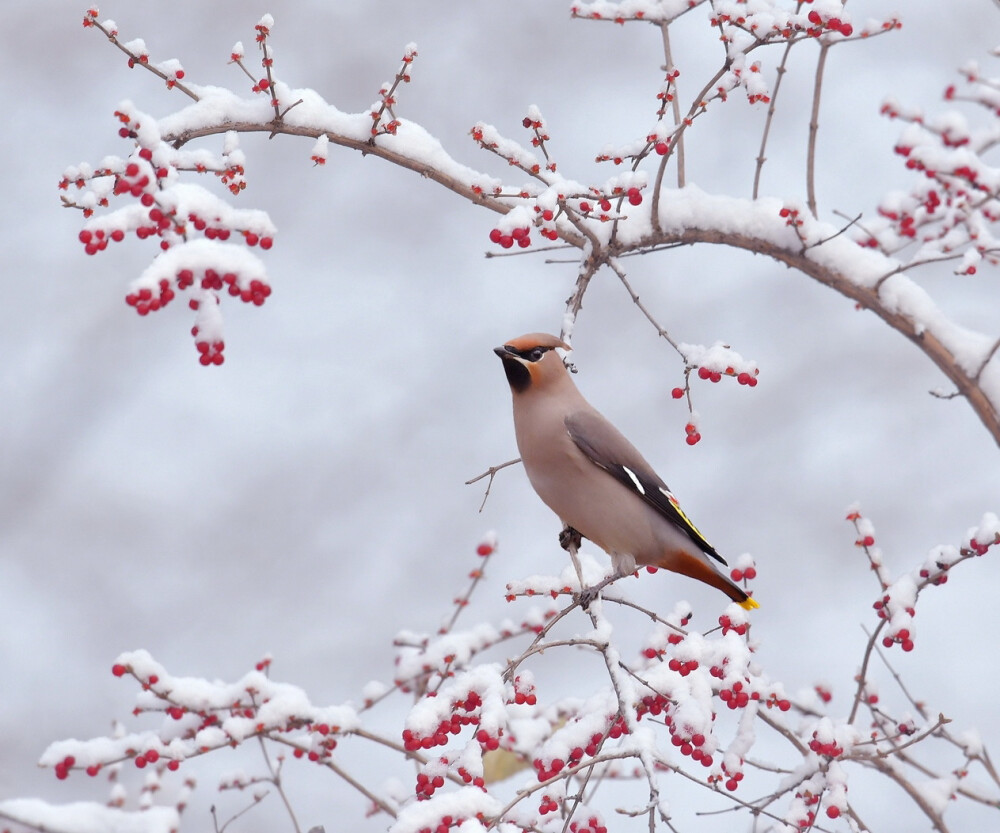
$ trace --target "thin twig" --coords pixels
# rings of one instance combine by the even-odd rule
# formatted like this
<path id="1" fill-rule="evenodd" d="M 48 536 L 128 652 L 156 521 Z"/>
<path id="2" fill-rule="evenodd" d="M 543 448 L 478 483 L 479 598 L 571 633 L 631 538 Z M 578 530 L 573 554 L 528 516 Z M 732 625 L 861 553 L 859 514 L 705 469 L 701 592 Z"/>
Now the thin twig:
<path id="1" fill-rule="evenodd" d="M 223 824 L 221 828 L 218 825 L 218 821 L 216 813 L 216 809 L 213 804 L 210 808 L 210 813 L 212 817 L 215 833 L 223 833 L 230 824 L 248 812 L 256 806 L 269 794 L 265 791 L 264 793 L 253 797 L 252 803 L 233 815 Z"/>
<path id="2" fill-rule="evenodd" d="M 269 782 L 273 784 L 281 799 L 290 817 L 295 833 L 300 833 L 300 828 L 295 814 L 291 804 L 281 784 L 280 765 L 277 769 L 273 766 L 265 744 L 264 739 L 261 735 L 257 735 L 257 739 L 269 774 Z"/>
<path id="3" fill-rule="evenodd" d="M 679 344 L 670 335 L 657 321 L 642 302 L 628 280 L 624 271 L 616 261 L 612 260 L 609 264 L 629 294 L 633 302 L 646 318 L 653 326 L 656 330 L 658 335 L 666 340 L 671 346 L 686 362 L 686 358 L 679 348 Z"/>
<path id="4" fill-rule="evenodd" d="M 815 189 L 815 154 L 819 123 L 818 123 L 823 77 L 827 55 L 831 46 L 831 42 L 822 42 L 820 47 L 815 76 L 812 107 L 809 128 L 806 177 L 807 191 L 807 206 L 814 217 L 818 217 Z"/>
<path id="5" fill-rule="evenodd" d="M 483 510 L 491 489 L 494 478 L 497 472 L 504 468 L 522 462 L 520 457 L 495 466 L 491 466 L 487 471 L 469 480 L 465 481 L 465 485 L 470 485 L 475 483 L 487 476 L 489 476 L 488 484 L 481 504 L 479 508 L 480 514 Z"/>
<path id="6" fill-rule="evenodd" d="M 90 25 L 103 33 L 110 43 L 129 56 L 131 62 L 130 66 L 141 66 L 166 82 L 168 86 L 179 90 L 195 101 L 199 101 L 200 97 L 180 81 L 171 78 L 156 67 L 151 65 L 148 60 L 144 60 L 121 43 L 118 39 L 117 34 L 114 34 L 98 21 L 92 20 Z"/>
<path id="7" fill-rule="evenodd" d="M 683 188 L 685 184 L 685 167 L 684 136 L 681 132 L 676 135 L 676 140 L 672 143 L 675 149 L 675 153 L 677 169 L 677 188 Z M 665 71 L 669 73 L 675 68 L 673 60 L 669 34 L 669 22 L 665 21 L 660 24 L 665 61 Z M 672 111 L 675 127 L 680 127 L 681 121 L 679 95 L 674 81 L 675 90 L 672 102 Z"/>
<path id="8" fill-rule="evenodd" d="M 763 166 L 766 160 L 765 152 L 769 134 L 776 110 L 776 102 L 783 77 L 787 70 L 786 66 L 791 49 L 795 41 L 788 41 L 782 57 L 776 72 L 776 78 L 769 105 L 757 158 L 752 191 L 752 199 L 757 200 L 759 192 L 759 187 Z"/>

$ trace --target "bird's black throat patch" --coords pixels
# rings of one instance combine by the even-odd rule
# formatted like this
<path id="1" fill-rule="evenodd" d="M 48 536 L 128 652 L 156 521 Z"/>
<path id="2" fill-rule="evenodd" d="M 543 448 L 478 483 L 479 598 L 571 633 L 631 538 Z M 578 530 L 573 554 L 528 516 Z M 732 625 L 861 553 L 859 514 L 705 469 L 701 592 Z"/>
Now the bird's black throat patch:
<path id="1" fill-rule="evenodd" d="M 530 373 L 527 367 L 519 361 L 513 358 L 501 357 L 504 370 L 509 384 L 512 390 L 517 393 L 523 392 L 531 385 L 531 378 Z"/>

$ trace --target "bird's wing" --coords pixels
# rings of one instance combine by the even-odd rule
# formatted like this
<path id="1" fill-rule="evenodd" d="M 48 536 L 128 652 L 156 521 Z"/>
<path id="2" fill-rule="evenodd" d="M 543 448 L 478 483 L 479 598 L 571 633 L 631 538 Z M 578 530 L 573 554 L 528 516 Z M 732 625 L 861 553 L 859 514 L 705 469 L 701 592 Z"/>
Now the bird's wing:
<path id="1" fill-rule="evenodd" d="M 565 426 L 573 442 L 590 461 L 610 474 L 688 536 L 704 552 L 725 566 L 726 561 L 705 538 L 682 510 L 678 501 L 666 485 L 628 440 L 598 412 L 579 411 L 566 417 Z"/>

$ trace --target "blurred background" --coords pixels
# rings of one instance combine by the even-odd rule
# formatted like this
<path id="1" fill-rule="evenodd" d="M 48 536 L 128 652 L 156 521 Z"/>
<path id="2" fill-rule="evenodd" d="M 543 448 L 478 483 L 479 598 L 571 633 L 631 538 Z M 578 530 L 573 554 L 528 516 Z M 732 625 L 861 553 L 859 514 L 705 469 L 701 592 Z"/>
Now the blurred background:
<path id="1" fill-rule="evenodd" d="M 558 331 L 576 267 L 536 255 L 484 259 L 495 216 L 404 170 L 333 147 L 325 168 L 311 166 L 311 140 L 243 136 L 249 186 L 236 203 L 267 210 L 280 231 L 265 260 L 275 292 L 262 309 L 226 302 L 226 365 L 216 369 L 198 365 L 188 311 L 177 306 L 141 320 L 122 303 L 127 284 L 154 255 L 154 245 L 133 239 L 88 258 L 77 240 L 81 216 L 60 207 L 57 185 L 65 166 L 128 152 L 112 113 L 123 99 L 162 116 L 186 102 L 81 24 L 83 4 L 45 1 L 5 9 L 6 43 L 0 55 L 4 108 L 0 265 L 0 798 L 105 799 L 105 787 L 75 773 L 65 784 L 34 765 L 50 740 L 100 735 L 131 710 L 134 689 L 108 672 L 119 651 L 145 647 L 174 674 L 235 679 L 271 651 L 274 677 L 303 686 L 317 705 L 356 700 L 369 679 L 392 680 L 392 638 L 401 628 L 434 631 L 464 584 L 480 535 L 495 528 L 501 543 L 467 621 L 524 614 L 502 600 L 506 581 L 563 568 L 557 521 L 534 495 L 520 468 L 501 471 L 481 514 L 482 486 L 463 481 L 516 455 L 507 385 L 492 348 L 523 331 Z M 928 396 L 947 382 L 916 348 L 851 302 L 767 259 L 705 246 L 628 260 L 631 281 L 654 315 L 679 341 L 727 343 L 762 367 L 757 388 L 694 382 L 702 442 L 684 444 L 685 407 L 669 397 L 683 370 L 609 271 L 595 279 L 574 334 L 577 381 L 584 393 L 643 450 L 722 554 L 752 553 L 758 562 L 754 627 L 761 664 L 792 693 L 826 681 L 846 713 L 877 590 L 844 511 L 859 500 L 894 575 L 915 566 L 935 544 L 960 542 L 985 511 L 1000 511 L 998 449 L 963 401 Z M 249 80 L 227 63 L 233 42 L 243 40 L 253 67 L 253 26 L 263 12 L 273 13 L 276 75 L 293 86 L 311 87 L 344 112 L 364 111 L 395 72 L 406 43 L 419 45 L 412 83 L 401 89 L 397 115 L 420 122 L 460 161 L 518 184 L 508 167 L 478 150 L 467 132 L 480 119 L 521 140 L 527 106 L 540 106 L 560 170 L 577 181 L 603 183 L 614 171 L 592 160 L 605 146 L 644 136 L 653 122 L 663 59 L 658 29 L 571 21 L 568 2 L 274 2 L 254 10 L 235 0 L 102 4 L 125 40 L 143 36 L 154 61 L 179 57 L 191 83 L 227 85 L 249 95 Z M 821 218 L 872 213 L 885 190 L 908 185 L 901 159 L 891 153 L 898 127 L 877 114 L 886 95 L 933 110 L 966 59 L 982 60 L 989 75 L 1000 15 L 990 0 L 957 0 L 946 7 L 906 8 L 903 30 L 831 51 L 820 119 L 817 192 Z M 1000 739 L 993 640 L 1000 575 L 991 557 L 956 570 L 948 585 L 921 598 L 913 654 L 890 653 L 914 695 L 989 741 Z M 707 191 L 749 197 L 765 109 L 736 94 L 687 132 L 688 179 Z M 814 47 L 792 51 L 764 168 L 761 194 L 802 200 Z M 364 799 L 304 765 L 290 767 L 285 780 L 304 827 L 384 830 L 385 817 L 363 821 Z M 959 323 L 995 334 L 1000 295 L 995 272 L 957 279 L 947 267 L 915 274 Z M 717 66 L 721 48 L 698 9 L 671 29 L 684 102 Z M 715 591 L 661 573 L 627 585 L 630 595 L 664 613 L 686 597 L 707 629 L 721 606 Z M 202 779 L 184 828 L 209 830 L 208 804 L 238 810 L 246 797 L 218 797 L 214 786 L 226 755 L 184 766 Z M 858 806 L 867 823 L 924 824 L 903 795 L 875 792 Z M 744 829 L 727 817 L 693 819 L 698 805 L 671 797 L 681 830 Z M 238 820 L 233 831 L 289 829 L 276 800 Z M 592 693 L 602 679 L 560 676 L 561 658 L 542 697 Z M 344 743 L 344 761 L 377 787 L 384 774 L 363 746 Z M 860 1 L 849 6 L 855 23 L 897 12 L 895 4 Z M 395 733 L 406 705 L 402 697 L 372 719 Z M 771 78 L 781 53 L 774 49 L 757 52 Z M 234 752 L 232 767 L 260 771 L 260 762 Z M 898 698 L 882 668 L 884 696 Z M 646 626 L 623 623 L 623 639 Z"/>

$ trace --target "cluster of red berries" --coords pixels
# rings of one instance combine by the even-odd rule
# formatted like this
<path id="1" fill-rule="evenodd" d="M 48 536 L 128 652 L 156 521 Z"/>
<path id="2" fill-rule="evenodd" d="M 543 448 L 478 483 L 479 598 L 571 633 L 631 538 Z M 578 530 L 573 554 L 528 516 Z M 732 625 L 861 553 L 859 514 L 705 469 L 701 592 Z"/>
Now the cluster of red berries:
<path id="1" fill-rule="evenodd" d="M 1000 533 L 994 539 L 989 541 L 986 543 L 981 543 L 974 538 L 971 538 L 967 546 L 968 551 L 978 556 L 984 555 L 988 552 L 989 548 L 995 544 L 1000 544 Z"/>
<path id="2" fill-rule="evenodd" d="M 692 733 L 676 729 L 670 716 L 668 715 L 665 721 L 670 731 L 671 737 L 671 744 L 677 748 L 682 755 L 689 757 L 706 767 L 710 767 L 713 763 L 712 755 L 703 749 L 707 737 L 703 733 L 697 732 Z"/>
<path id="3" fill-rule="evenodd" d="M 416 833 L 447 833 L 453 827 L 457 828 L 462 826 L 467 819 L 461 816 L 443 815 L 435 827 L 424 827 L 419 829 Z M 477 818 L 480 822 L 484 821 L 480 813 Z"/>
<path id="4" fill-rule="evenodd" d="M 937 573 L 932 573 L 931 567 L 922 567 L 919 571 L 920 578 L 927 580 L 932 584 L 936 586 L 940 586 L 947 582 L 948 578 L 947 572 L 950 565 L 944 562 L 935 562 L 934 567 Z"/>
<path id="5" fill-rule="evenodd" d="M 734 623 L 728 615 L 722 614 L 719 618 L 719 623 L 722 628 L 723 636 L 731 630 L 738 635 L 742 636 L 746 634 L 749 626 L 748 622 L 742 622 Z M 734 570 L 734 574 L 740 571 Z M 738 580 L 734 576 L 734 580 Z M 752 570 L 754 568 L 748 568 Z"/>
<path id="6" fill-rule="evenodd" d="M 786 225 L 796 228 L 803 226 L 803 221 L 799 216 L 799 210 L 785 206 L 779 210 L 779 216 L 786 220 Z"/>
<path id="7" fill-rule="evenodd" d="M 569 827 L 570 833 L 607 833 L 607 828 L 600 820 L 598 816 L 594 815 L 589 817 L 586 822 L 580 823 L 575 821 L 571 822 Z"/>
<path id="8" fill-rule="evenodd" d="M 537 704 L 537 696 L 533 685 L 525 682 L 519 675 L 513 680 L 514 695 L 506 702 L 518 705 L 526 705 L 533 706 Z"/>
<path id="9" fill-rule="evenodd" d="M 457 775 L 462 778 L 464 782 L 485 790 L 485 779 L 481 776 L 474 776 L 463 767 L 459 766 L 457 770 Z"/>
<path id="10" fill-rule="evenodd" d="M 838 32 L 845 37 L 850 37 L 853 33 L 853 26 L 837 17 L 824 18 L 819 12 L 813 10 L 808 13 L 808 20 L 818 29 L 811 29 L 807 30 L 807 34 L 817 36 L 824 30 Z"/>
<path id="11" fill-rule="evenodd" d="M 549 135 L 544 132 L 544 123 L 539 119 L 535 119 L 527 115 L 522 121 L 523 128 L 535 130 L 536 135 L 532 140 L 532 144 L 537 147 L 543 142 L 549 140 Z"/>
<path id="12" fill-rule="evenodd" d="M 137 768 L 142 769 L 148 765 L 158 763 L 160 756 L 158 751 L 154 749 L 151 749 L 142 754 L 137 754 L 134 758 L 134 763 Z"/>
<path id="13" fill-rule="evenodd" d="M 907 628 L 901 628 L 893 634 L 883 637 L 882 644 L 885 648 L 889 648 L 898 643 L 904 652 L 911 652 L 914 648 L 914 642 L 911 636 L 911 631 Z"/>
<path id="14" fill-rule="evenodd" d="M 314 747 L 308 751 L 300 747 L 296 747 L 293 751 L 294 757 L 298 759 L 305 758 L 312 762 L 321 762 L 330 758 L 337 747 L 338 741 L 335 735 L 339 730 L 338 726 L 332 727 L 325 723 L 319 723 L 310 725 L 311 730 L 319 736 Z M 251 717 L 252 713 L 245 716 Z"/>
<path id="15" fill-rule="evenodd" d="M 692 446 L 698 443 L 702 437 L 694 423 L 688 422 L 685 426 L 685 432 L 686 436 L 685 440 L 688 445 Z"/>
<path id="16" fill-rule="evenodd" d="M 725 784 L 725 788 L 731 792 L 735 791 L 744 777 L 744 773 L 739 769 L 732 771 L 729 770 L 725 762 L 722 762 L 722 772 L 726 777 Z M 741 766 L 743 762 L 741 758 L 740 762 Z"/>
<path id="17" fill-rule="evenodd" d="M 669 669 L 678 673 L 683 677 L 687 676 L 698 668 L 699 664 L 697 660 L 681 660 L 673 656 L 667 663 Z"/>
<path id="18" fill-rule="evenodd" d="M 444 786 L 445 780 L 442 775 L 437 775 L 431 776 L 422 772 L 417 774 L 415 792 L 418 800 L 425 800 L 431 798 L 437 789 Z"/>
<path id="19" fill-rule="evenodd" d="M 667 712 L 671 707 L 671 701 L 664 695 L 658 693 L 654 695 L 647 695 L 643 697 L 636 707 L 636 714 L 638 719 L 641 719 L 645 714 L 649 714 L 655 717 Z"/>
<path id="20" fill-rule="evenodd" d="M 266 16 L 254 26 L 257 33 L 255 37 L 257 43 L 263 43 L 270 33 L 270 24 L 271 26 L 270 16 Z"/>
<path id="21" fill-rule="evenodd" d="M 478 725 L 480 721 L 479 715 L 473 714 L 483 704 L 478 692 L 470 691 L 464 700 L 458 700 L 453 703 L 450 717 L 442 720 L 434 731 L 424 736 L 410 729 L 404 729 L 402 736 L 404 747 L 407 751 L 425 750 L 448 744 L 449 734 L 458 735 L 465 725 Z M 497 742 L 492 748 L 498 748 L 500 731 L 497 737 L 492 737 L 484 730 L 480 730 L 480 742 L 488 745 L 492 741 Z"/>
<path id="22" fill-rule="evenodd" d="M 225 344 L 223 340 L 208 341 L 204 339 L 197 339 L 199 328 L 196 326 L 192 328 L 192 335 L 196 338 L 195 347 L 199 354 L 199 363 L 204 366 L 214 365 L 218 366 L 224 364 L 224 354 Z"/>
<path id="23" fill-rule="evenodd" d="M 836 758 L 843 754 L 844 749 L 833 740 L 826 741 L 820 739 L 818 731 L 814 731 L 811 739 L 808 745 L 810 750 L 817 754 L 830 758 Z"/>
<path id="24" fill-rule="evenodd" d="M 735 568 L 731 570 L 730 576 L 734 582 L 747 581 L 753 581 L 757 576 L 757 572 L 755 566 L 751 565 L 744 568 Z"/>
<path id="25" fill-rule="evenodd" d="M 147 287 L 127 294 L 125 300 L 128 305 L 134 307 L 140 316 L 144 316 L 152 311 L 156 311 L 167 305 L 176 296 L 167 279 L 160 279 L 158 287 L 158 294 L 154 296 L 153 291 Z"/>
<path id="26" fill-rule="evenodd" d="M 829 703 L 832 699 L 832 692 L 825 685 L 817 684 L 814 688 L 817 695 L 823 703 Z"/>
<path id="27" fill-rule="evenodd" d="M 583 747 L 578 746 L 571 749 L 566 760 L 557 757 L 547 762 L 539 758 L 532 761 L 539 782 L 545 781 L 555 776 L 568 766 L 573 766 L 580 762 L 585 756 L 591 757 L 595 755 L 606 738 L 617 739 L 628 733 L 627 725 L 623 717 L 618 716 L 610 723 L 609 727 L 605 733 L 598 732 L 591 735 L 589 742 Z"/>
<path id="28" fill-rule="evenodd" d="M 722 372 L 700 365 L 697 369 L 697 375 L 700 379 L 714 383 L 720 382 L 724 376 L 735 378 L 740 385 L 755 387 L 758 383 L 759 370 L 754 368 L 753 372 L 745 371 L 736 371 L 734 367 L 728 365 Z M 677 386 L 670 391 L 673 399 L 680 399 L 684 397 L 687 391 L 685 387 Z"/>
<path id="29" fill-rule="evenodd" d="M 520 248 L 525 248 L 531 245 L 530 230 L 529 226 L 515 228 L 509 232 L 502 231 L 498 228 L 492 229 L 489 235 L 490 241 L 501 246 L 502 248 L 509 249 L 516 243 Z"/>
<path id="30" fill-rule="evenodd" d="M 68 777 L 70 770 L 76 765 L 75 757 L 71 755 L 67 755 L 64 759 L 56 764 L 54 768 L 56 777 L 60 780 L 64 780 Z"/>
<path id="31" fill-rule="evenodd" d="M 551 812 L 557 811 L 559 806 L 557 801 L 553 797 L 543 793 L 539 805 L 539 811 L 540 815 L 545 815 Z"/>
<path id="32" fill-rule="evenodd" d="M 777 696 L 777 694 L 772 693 L 765 702 L 765 707 L 770 708 L 777 707 L 779 711 L 786 712 L 791 709 L 791 701 L 786 698 L 781 698 Z"/>
<path id="33" fill-rule="evenodd" d="M 760 695 L 756 692 L 750 692 L 745 689 L 742 681 L 737 680 L 728 688 L 724 688 L 719 691 L 719 698 L 732 710 L 746 707 L 751 699 L 758 700 Z"/>

